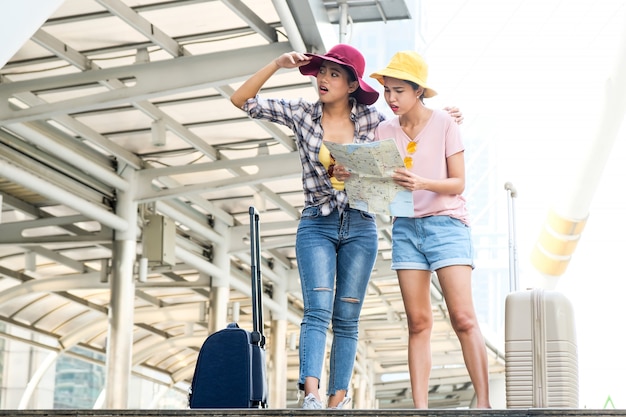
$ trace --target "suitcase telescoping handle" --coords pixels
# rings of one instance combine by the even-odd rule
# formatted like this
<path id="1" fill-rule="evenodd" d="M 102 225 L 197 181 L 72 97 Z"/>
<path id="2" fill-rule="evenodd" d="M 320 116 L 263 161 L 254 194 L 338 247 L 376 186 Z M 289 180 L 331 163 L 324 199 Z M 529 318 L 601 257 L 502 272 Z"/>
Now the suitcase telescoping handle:
<path id="1" fill-rule="evenodd" d="M 508 224 L 509 246 L 509 271 L 510 291 L 512 292 L 517 291 L 519 286 L 518 263 L 517 253 L 516 230 L 515 208 L 515 204 L 514 200 L 517 196 L 517 191 L 511 182 L 506 182 L 504 187 L 508 195 Z"/>
<path id="2" fill-rule="evenodd" d="M 251 265 L 251 276 L 253 319 L 253 342 L 257 343 L 260 347 L 264 347 L 265 343 L 265 338 L 263 334 L 262 299 L 262 287 L 260 249 L 260 229 L 259 225 L 260 221 L 259 214 L 254 206 L 250 206 L 249 210 L 250 220 Z"/>

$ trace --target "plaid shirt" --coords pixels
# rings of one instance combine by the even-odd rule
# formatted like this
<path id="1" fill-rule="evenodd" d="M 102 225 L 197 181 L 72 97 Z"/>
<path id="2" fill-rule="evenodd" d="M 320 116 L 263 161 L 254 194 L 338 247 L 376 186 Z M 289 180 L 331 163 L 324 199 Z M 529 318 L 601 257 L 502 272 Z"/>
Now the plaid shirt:
<path id="1" fill-rule="evenodd" d="M 348 205 L 348 197 L 345 191 L 338 191 L 333 188 L 326 169 L 319 160 L 319 154 L 324 134 L 321 124 L 322 110 L 322 103 L 318 101 L 313 103 L 300 99 L 289 100 L 279 99 L 264 99 L 257 96 L 247 100 L 243 108 L 252 118 L 268 120 L 286 126 L 294 132 L 303 170 L 302 179 L 305 201 L 305 207 L 316 206 L 320 209 L 323 216 L 329 215 L 336 207 L 341 213 Z M 375 107 L 358 104 L 355 99 L 351 99 L 352 104 L 351 117 L 355 127 L 354 143 L 371 142 L 375 140 L 375 129 L 385 118 L 383 114 L 378 112 Z"/>

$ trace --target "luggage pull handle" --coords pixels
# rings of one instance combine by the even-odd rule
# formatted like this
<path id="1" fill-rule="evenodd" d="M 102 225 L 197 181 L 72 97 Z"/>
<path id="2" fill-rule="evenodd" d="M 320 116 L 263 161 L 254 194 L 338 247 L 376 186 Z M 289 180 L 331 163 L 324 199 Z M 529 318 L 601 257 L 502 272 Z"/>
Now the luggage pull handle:
<path id="1" fill-rule="evenodd" d="M 259 213 L 254 206 L 249 206 L 250 224 L 251 263 L 251 276 L 253 319 L 253 324 L 252 341 L 261 347 L 265 347 L 265 337 L 263 333 L 262 293 L 261 258 L 259 225 L 260 221 Z"/>
<path id="2" fill-rule="evenodd" d="M 511 182 L 506 182 L 504 186 L 508 196 L 507 202 L 508 210 L 508 234 L 509 240 L 508 244 L 509 248 L 509 283 L 511 292 L 517 291 L 519 286 L 518 262 L 517 253 L 516 230 L 515 208 L 515 204 L 514 200 L 517 196 L 517 191 Z"/>

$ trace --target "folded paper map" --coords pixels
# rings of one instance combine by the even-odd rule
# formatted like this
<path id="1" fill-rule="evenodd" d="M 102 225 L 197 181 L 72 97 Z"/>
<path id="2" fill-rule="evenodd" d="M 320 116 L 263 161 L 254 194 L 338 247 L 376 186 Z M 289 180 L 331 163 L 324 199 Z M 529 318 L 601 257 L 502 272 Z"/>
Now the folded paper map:
<path id="1" fill-rule="evenodd" d="M 413 217 L 413 202 L 412 193 L 404 188 L 395 184 L 391 177 L 395 169 L 404 167 L 403 161 L 392 138 L 379 141 L 357 144 L 341 144 L 325 141 L 323 142 L 339 165 L 347 168 L 351 174 L 350 178 L 345 181 L 345 189 L 348 195 L 350 207 L 374 213 L 402 217 Z"/>

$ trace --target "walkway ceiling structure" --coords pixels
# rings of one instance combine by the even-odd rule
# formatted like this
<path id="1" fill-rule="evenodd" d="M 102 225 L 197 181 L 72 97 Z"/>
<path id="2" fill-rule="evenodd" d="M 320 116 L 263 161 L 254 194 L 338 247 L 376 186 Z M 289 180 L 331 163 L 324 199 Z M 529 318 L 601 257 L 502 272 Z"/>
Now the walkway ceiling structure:
<path id="1" fill-rule="evenodd" d="M 208 333 L 215 280 L 226 280 L 230 287 L 229 319 L 237 318 L 242 327 L 250 328 L 248 206 L 260 209 L 266 316 L 267 327 L 273 315 L 287 315 L 289 340 L 296 340 L 302 306 L 294 248 L 296 227 L 303 204 L 299 161 L 292 132 L 275 125 L 251 120 L 228 100 L 236 85 L 278 54 L 293 50 L 323 52 L 335 44 L 344 9 L 353 23 L 411 18 L 404 1 L 193 0 L 66 0 L 0 71 L 0 193 L 3 199 L 0 232 L 0 322 L 38 334 L 36 340 L 6 332 L 0 336 L 20 340 L 56 354 L 67 353 L 87 359 L 87 352 L 106 354 L 107 316 L 110 305 L 109 271 L 112 265 L 112 242 L 115 232 L 129 227 L 115 211 L 119 191 L 137 184 L 141 231 L 155 214 L 175 223 L 175 262 L 150 262 L 146 269 L 136 266 L 133 372 L 185 391 L 192 377 L 198 348 Z M 406 374 L 407 329 L 400 292 L 390 266 L 390 221 L 379 217 L 379 256 L 363 310 L 357 366 L 361 378 L 372 378 L 378 408 L 411 408 L 408 377 L 385 380 L 386 376 Z M 470 407 L 473 393 L 457 340 L 449 324 L 446 309 L 434 280 L 432 296 L 436 321 L 433 337 L 432 407 Z M 317 99 L 313 83 L 295 71 L 285 71 L 272 78 L 262 94 Z M 288 342 L 288 406 L 296 403 L 297 349 Z M 489 348 L 490 372 L 503 373 L 502 357 Z M 273 299 L 278 292 L 287 293 L 287 309 Z M 137 258 L 143 253 L 140 234 Z"/>

